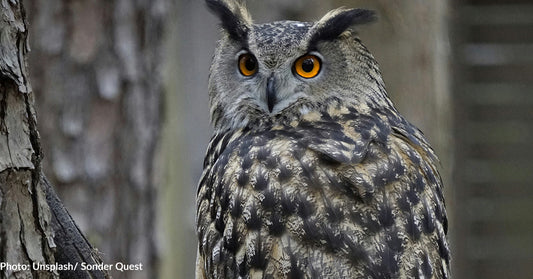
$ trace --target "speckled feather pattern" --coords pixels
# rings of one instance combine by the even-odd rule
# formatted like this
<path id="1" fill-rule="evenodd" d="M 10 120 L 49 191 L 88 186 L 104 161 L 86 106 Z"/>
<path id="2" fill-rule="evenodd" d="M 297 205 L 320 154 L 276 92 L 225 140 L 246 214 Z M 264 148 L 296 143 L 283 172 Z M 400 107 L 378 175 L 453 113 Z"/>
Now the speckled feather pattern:
<path id="1" fill-rule="evenodd" d="M 326 56 L 328 51 L 346 54 L 338 60 L 353 65 L 353 76 L 336 77 L 326 86 L 327 77 L 314 87 L 293 87 L 311 96 L 295 100 L 277 113 L 270 114 L 243 99 L 228 100 L 223 82 L 217 79 L 219 68 L 212 68 L 211 101 L 215 132 L 208 147 L 197 195 L 197 223 L 198 247 L 197 278 L 449 278 L 450 254 L 446 238 L 447 224 L 441 180 L 437 170 L 437 158 L 422 134 L 396 111 L 387 96 L 377 64 L 369 52 L 352 33 L 345 33 L 339 40 L 320 45 L 318 50 Z M 271 70 L 282 66 L 285 61 L 306 51 L 306 42 L 317 25 L 313 23 L 278 22 L 251 26 L 249 49 Z M 220 50 L 214 60 L 220 59 L 225 50 Z M 232 42 L 223 40 L 219 48 Z M 242 95 L 251 90 L 244 87 Z"/>
<path id="2" fill-rule="evenodd" d="M 279 21 L 281 22 L 276 22 L 254 25 L 252 35 L 250 39 L 253 43 L 255 48 L 265 50 L 260 53 L 259 59 L 263 59 L 268 66 L 274 67 L 283 63 L 286 56 L 280 56 L 278 53 L 290 51 L 295 51 L 294 46 L 295 42 L 302 42 L 312 26 L 312 23 L 305 22 L 285 21 Z M 278 35 L 283 34 L 283 37 Z"/>
<path id="3" fill-rule="evenodd" d="M 401 119 L 388 119 L 386 115 L 361 115 L 354 109 L 348 109 L 337 105 L 322 115 L 311 113 L 291 125 L 276 125 L 256 131 L 242 130 L 216 135 L 213 139 L 198 194 L 199 251 L 204 253 L 204 262 L 210 278 L 329 278 L 447 278 L 448 253 L 446 238 L 446 219 L 439 176 L 435 170 L 434 156 L 417 131 Z"/>

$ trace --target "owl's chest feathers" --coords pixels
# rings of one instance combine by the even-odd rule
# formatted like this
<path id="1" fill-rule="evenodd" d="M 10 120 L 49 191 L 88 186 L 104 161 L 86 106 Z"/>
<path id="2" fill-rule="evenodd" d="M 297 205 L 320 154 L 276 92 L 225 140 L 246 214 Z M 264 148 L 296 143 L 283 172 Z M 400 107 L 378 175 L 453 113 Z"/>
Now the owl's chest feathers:
<path id="1" fill-rule="evenodd" d="M 198 189 L 200 193 L 204 188 L 204 194 L 209 194 L 210 208 L 226 204 L 226 200 L 235 198 L 240 193 L 249 193 L 246 198 L 254 197 L 259 202 L 268 199 L 270 195 L 274 195 L 278 204 L 280 193 L 302 193 L 312 189 L 314 195 L 321 195 L 325 198 L 336 197 L 364 200 L 372 196 L 375 184 L 380 185 L 394 181 L 404 174 L 407 167 L 403 165 L 400 154 L 391 147 L 398 138 L 394 136 L 396 129 L 392 127 L 385 117 L 377 115 L 371 116 L 360 114 L 350 109 L 341 109 L 330 113 L 310 113 L 300 120 L 282 124 L 271 124 L 262 129 L 244 128 L 217 134 L 211 140 L 204 163 L 204 173 Z M 336 187 L 321 187 L 332 184 Z"/>
<path id="2" fill-rule="evenodd" d="M 412 218 L 415 204 L 418 212 L 424 212 L 445 222 L 443 204 L 435 192 L 441 188 L 431 158 L 425 158 L 431 152 L 420 133 L 401 118 L 391 122 L 387 114 L 379 115 L 357 114 L 355 110 L 342 109 L 333 113 L 311 114 L 299 121 L 283 125 L 271 125 L 262 129 L 241 129 L 218 134 L 212 138 L 204 164 L 204 172 L 199 186 L 197 200 L 197 218 L 200 249 L 211 265 L 222 267 L 229 264 L 243 264 L 260 269 L 268 269 L 265 261 L 253 261 L 249 257 L 254 256 L 256 260 L 277 257 L 276 263 L 268 265 L 283 274 L 291 256 L 308 259 L 310 263 L 323 263 L 325 258 L 313 257 L 330 257 L 327 265 L 339 278 L 356 271 L 346 270 L 346 266 L 362 267 L 372 265 L 369 258 L 382 258 L 405 252 L 403 247 L 409 242 L 402 231 L 412 225 L 403 221 Z M 386 243 L 400 250 L 394 251 L 384 250 L 378 243 Z M 317 246 L 324 254 L 314 254 Z M 309 264 L 299 262 L 299 269 Z M 417 226 L 413 218 L 413 226 Z"/>
<path id="3" fill-rule="evenodd" d="M 288 125 L 271 125 L 263 129 L 254 130 L 245 128 L 215 135 L 212 139 L 204 163 L 204 174 L 199 186 L 198 207 L 202 209 L 202 200 L 206 203 L 203 208 L 210 211 L 211 220 L 218 220 L 220 226 L 225 227 L 227 219 L 222 216 L 230 210 L 233 217 L 246 213 L 246 220 L 268 215 L 275 212 L 285 215 L 291 215 L 293 210 L 297 210 L 299 215 L 306 217 L 313 206 L 321 204 L 326 206 L 326 211 L 336 207 L 339 211 L 348 210 L 353 203 L 368 201 L 374 197 L 378 186 L 398 180 L 406 172 L 406 166 L 402 165 L 399 156 L 391 147 L 392 129 L 380 116 L 367 116 L 345 109 L 335 113 L 309 114 L 299 122 L 293 122 Z M 336 219 L 340 213 L 330 212 L 322 212 L 320 218 L 327 216 Z"/>

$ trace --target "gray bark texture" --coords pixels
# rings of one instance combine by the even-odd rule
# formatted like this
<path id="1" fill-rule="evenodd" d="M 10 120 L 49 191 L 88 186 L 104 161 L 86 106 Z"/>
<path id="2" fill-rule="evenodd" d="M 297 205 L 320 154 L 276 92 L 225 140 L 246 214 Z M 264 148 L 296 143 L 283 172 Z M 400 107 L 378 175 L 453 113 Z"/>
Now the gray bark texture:
<path id="1" fill-rule="evenodd" d="M 28 34 L 24 8 L 21 2 L 2 0 L 0 4 L 0 164 L 0 262 L 16 265 L 30 265 L 26 270 L 5 268 L 0 273 L 0 278 L 106 278 L 106 274 L 98 271 L 91 272 L 77 271 L 60 273 L 33 269 L 32 264 L 74 263 L 78 262 L 95 263 L 100 261 L 98 256 L 80 232 L 46 180 L 41 175 L 41 161 L 42 155 L 35 117 L 33 93 L 28 79 L 26 61 L 28 51 L 27 38 Z"/>
<path id="2" fill-rule="evenodd" d="M 99 264 L 103 263 L 101 256 L 97 249 L 93 249 L 91 245 L 85 237 L 61 202 L 47 179 L 41 175 L 40 184 L 45 193 L 47 202 L 52 212 L 51 219 L 51 224 L 54 234 L 53 239 L 57 247 L 54 254 L 55 261 L 60 264 L 73 263 L 71 264 L 79 263 L 77 264 L 85 263 L 89 265 Z M 82 279 L 98 279 L 111 278 L 107 272 L 100 270 L 83 271 L 80 266 L 75 270 L 64 270 L 59 272 L 59 278 L 69 279 L 73 278 Z"/>
<path id="3" fill-rule="evenodd" d="M 55 246 L 50 225 L 50 210 L 47 204 L 43 190 L 39 185 L 40 155 L 36 130 L 31 91 L 27 78 L 25 59 L 28 50 L 26 42 L 27 32 L 24 11 L 19 4 L 2 1 L 0 27 L 0 171 L 0 255 L 1 261 L 13 264 L 49 263 L 54 261 L 53 250 Z M 58 278 L 52 274 L 27 270 L 14 270 L 4 269 L 0 276 L 7 278 Z"/>
<path id="4" fill-rule="evenodd" d="M 121 262 L 128 264 L 143 264 L 143 271 L 111 272 L 114 278 L 157 278 L 158 250 L 156 246 L 156 188 L 154 160 L 159 141 L 163 93 L 160 76 L 162 59 L 163 31 L 168 0 L 79 0 L 75 1 L 59 0 L 26 0 L 32 32 L 31 41 L 32 49 L 29 62 L 31 70 L 30 74 L 35 90 L 44 157 L 44 172 L 56 189 L 74 219 L 91 243 L 98 247 L 106 264 Z"/>

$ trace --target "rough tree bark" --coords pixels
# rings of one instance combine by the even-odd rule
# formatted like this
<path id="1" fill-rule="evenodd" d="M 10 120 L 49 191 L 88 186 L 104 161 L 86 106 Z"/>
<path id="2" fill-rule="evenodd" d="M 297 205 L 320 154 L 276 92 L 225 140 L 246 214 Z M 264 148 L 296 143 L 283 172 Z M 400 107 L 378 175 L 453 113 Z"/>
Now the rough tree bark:
<path id="1" fill-rule="evenodd" d="M 41 161 L 42 155 L 39 136 L 36 126 L 33 93 L 27 77 L 26 58 L 28 52 L 27 37 L 27 27 L 23 5 L 16 1 L 2 1 L 0 8 L 0 175 L 0 262 L 18 266 L 14 268 L 5 267 L 0 273 L 0 278 L 105 278 L 107 274 L 97 271 L 86 272 L 82 270 L 57 273 L 33 268 L 34 263 L 42 264 L 87 262 L 91 264 L 100 262 L 99 256 L 94 252 L 91 246 L 80 232 L 55 194 L 51 186 L 41 174 Z"/>
<path id="2" fill-rule="evenodd" d="M 42 137 L 45 163 L 43 169 L 81 229 L 102 254 L 105 262 L 112 264 L 118 262 L 137 264 L 142 262 L 144 270 L 139 272 L 112 272 L 113 278 L 157 278 L 158 251 L 156 245 L 156 186 L 154 166 L 154 159 L 160 132 L 162 89 L 160 79 L 160 68 L 162 61 L 162 35 L 168 0 L 76 0 L 27 0 L 30 23 L 35 32 L 31 37 L 30 74 L 36 93 L 37 110 L 40 120 L 39 126 Z"/>

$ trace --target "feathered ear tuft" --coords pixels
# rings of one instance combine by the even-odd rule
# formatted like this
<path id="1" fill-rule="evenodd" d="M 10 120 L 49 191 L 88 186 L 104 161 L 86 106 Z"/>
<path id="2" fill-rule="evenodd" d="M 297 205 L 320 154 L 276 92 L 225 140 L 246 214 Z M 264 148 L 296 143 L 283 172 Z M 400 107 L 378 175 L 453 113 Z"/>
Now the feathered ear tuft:
<path id="1" fill-rule="evenodd" d="M 244 43 L 246 43 L 248 35 L 248 32 L 252 23 L 251 18 L 248 12 L 243 5 L 239 3 L 232 0 L 206 0 L 207 7 L 216 15 L 218 16 L 221 22 L 222 27 L 227 31 L 231 39 Z"/>
<path id="2" fill-rule="evenodd" d="M 360 9 L 339 9 L 328 12 L 321 20 L 319 20 L 311 32 L 313 32 L 309 46 L 315 46 L 320 41 L 328 41 L 336 39 L 346 30 L 355 25 L 363 24 L 372 22 L 377 19 L 376 13 L 372 10 Z"/>

